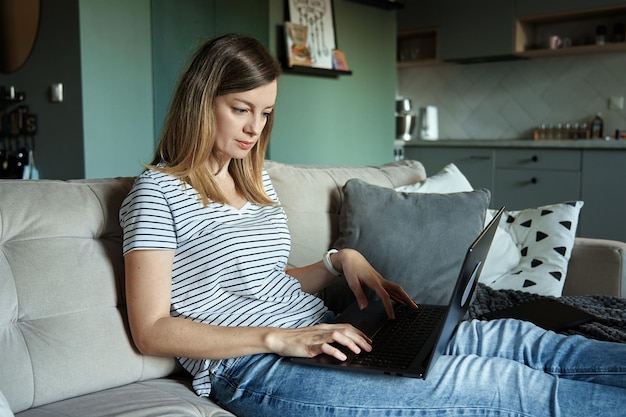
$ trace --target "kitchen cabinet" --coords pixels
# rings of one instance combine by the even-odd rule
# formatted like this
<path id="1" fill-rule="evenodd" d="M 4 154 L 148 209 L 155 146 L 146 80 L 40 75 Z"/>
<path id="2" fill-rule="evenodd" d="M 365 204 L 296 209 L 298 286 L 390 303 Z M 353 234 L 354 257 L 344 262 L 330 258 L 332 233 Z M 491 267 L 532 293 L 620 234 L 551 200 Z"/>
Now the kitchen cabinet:
<path id="1" fill-rule="evenodd" d="M 493 188 L 495 197 L 492 201 L 492 207 L 506 205 L 508 209 L 514 210 L 579 199 L 580 192 L 581 166 L 581 150 L 550 150 L 498 149 L 496 153 L 496 165 Z"/>
<path id="2" fill-rule="evenodd" d="M 624 181 L 626 177 L 626 151 L 610 150 L 585 150 L 583 154 L 582 163 L 584 174 L 581 187 L 581 199 L 586 203 L 581 211 L 580 232 L 581 236 L 612 239 L 626 241 L 626 189 Z"/>
<path id="3" fill-rule="evenodd" d="M 488 188 L 492 193 L 492 201 L 493 199 L 493 188 L 494 150 L 485 148 L 460 147 L 456 148 L 442 147 L 444 148 L 409 147 L 405 147 L 405 158 L 417 160 L 423 164 L 426 170 L 427 175 L 431 176 L 437 173 L 445 166 L 450 163 L 454 163 L 468 179 L 474 188 Z"/>
<path id="4" fill-rule="evenodd" d="M 514 0 L 476 0 L 472 1 L 458 0 L 442 0 L 443 11 L 440 29 L 440 57 L 442 61 L 465 62 L 477 62 L 498 59 L 505 57 L 512 57 L 514 41 L 514 27 L 515 13 Z"/>
<path id="5" fill-rule="evenodd" d="M 455 163 L 475 188 L 486 188 L 492 191 L 491 209 L 504 205 L 510 210 L 523 209 L 574 200 L 581 200 L 585 203 L 581 211 L 577 233 L 580 236 L 626 241 L 626 186 L 624 182 L 626 175 L 626 141 L 597 142 L 587 141 L 516 141 L 515 145 L 507 146 L 501 141 L 479 141 L 480 145 L 465 144 L 466 141 L 456 141 L 454 145 L 441 140 L 418 145 L 410 144 L 405 147 L 405 158 L 418 160 L 423 163 L 429 176 L 436 174 L 440 169 L 449 163 Z"/>
<path id="6" fill-rule="evenodd" d="M 439 64 L 439 54 L 438 29 L 419 29 L 417 30 L 407 31 L 399 33 L 397 44 L 397 64 L 398 68 L 413 66 Z"/>
<path id="7" fill-rule="evenodd" d="M 397 28 L 399 32 L 416 30 L 417 29 L 434 28 L 439 27 L 441 23 L 442 7 L 441 0 L 403 0 L 404 7 L 396 12 Z"/>
<path id="8" fill-rule="evenodd" d="M 399 68 L 410 66 L 439 64 L 439 28 L 441 20 L 441 3 L 437 0 L 409 0 L 404 3 L 404 8 L 397 11 L 396 18 L 398 30 L 397 59 Z"/>
<path id="9" fill-rule="evenodd" d="M 431 147 L 405 147 L 405 158 L 419 160 L 424 165 L 429 176 L 435 174 L 447 164 L 454 163 L 468 179 L 474 188 L 487 188 L 492 192 L 491 207 L 496 208 L 505 205 L 510 210 L 520 209 L 578 199 L 580 194 L 581 156 L 580 151 L 505 149 L 465 147 Z"/>

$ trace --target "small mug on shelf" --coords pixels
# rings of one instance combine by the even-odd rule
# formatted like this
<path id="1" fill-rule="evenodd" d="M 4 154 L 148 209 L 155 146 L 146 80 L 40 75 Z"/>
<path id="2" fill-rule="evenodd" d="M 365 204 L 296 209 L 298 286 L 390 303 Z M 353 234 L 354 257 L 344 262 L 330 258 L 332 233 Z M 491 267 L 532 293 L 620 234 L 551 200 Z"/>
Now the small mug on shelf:
<path id="1" fill-rule="evenodd" d="M 562 41 L 561 37 L 554 35 L 548 37 L 548 48 L 551 49 L 559 49 L 562 45 Z"/>

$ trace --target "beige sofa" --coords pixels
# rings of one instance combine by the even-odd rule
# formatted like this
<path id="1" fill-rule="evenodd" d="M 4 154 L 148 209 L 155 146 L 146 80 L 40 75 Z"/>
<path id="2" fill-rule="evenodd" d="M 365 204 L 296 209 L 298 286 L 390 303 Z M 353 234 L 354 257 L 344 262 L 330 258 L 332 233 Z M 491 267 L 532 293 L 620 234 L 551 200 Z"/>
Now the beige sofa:
<path id="1" fill-rule="evenodd" d="M 1 180 L 0 185 L 0 389 L 16 416 L 232 416 L 208 400 L 196 397 L 189 387 L 189 378 L 180 369 L 173 358 L 157 358 L 139 355 L 132 342 L 126 321 L 121 231 L 118 222 L 118 209 L 132 182 L 130 178 L 70 181 L 37 181 Z M 395 187 L 424 179 L 425 173 L 420 162 L 404 161 L 381 167 L 320 167 L 287 165 L 268 162 L 267 168 L 288 215 L 293 241 L 291 264 L 302 265 L 319 260 L 336 236 L 338 216 L 342 200 L 340 190 L 347 179 L 357 177 L 374 184 Z M 620 242 L 577 238 L 564 291 L 569 294 L 606 294 L 626 297 L 625 244 Z"/>

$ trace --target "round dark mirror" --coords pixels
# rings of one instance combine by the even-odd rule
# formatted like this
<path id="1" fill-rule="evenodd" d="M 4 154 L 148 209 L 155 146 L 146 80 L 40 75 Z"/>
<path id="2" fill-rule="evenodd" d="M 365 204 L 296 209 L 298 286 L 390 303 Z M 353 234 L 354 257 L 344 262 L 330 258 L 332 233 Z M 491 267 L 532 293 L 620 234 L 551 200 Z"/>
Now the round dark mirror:
<path id="1" fill-rule="evenodd" d="M 0 0 L 0 73 L 11 73 L 17 71 L 26 61 L 30 54 L 36 40 L 40 16 L 40 0 Z"/>

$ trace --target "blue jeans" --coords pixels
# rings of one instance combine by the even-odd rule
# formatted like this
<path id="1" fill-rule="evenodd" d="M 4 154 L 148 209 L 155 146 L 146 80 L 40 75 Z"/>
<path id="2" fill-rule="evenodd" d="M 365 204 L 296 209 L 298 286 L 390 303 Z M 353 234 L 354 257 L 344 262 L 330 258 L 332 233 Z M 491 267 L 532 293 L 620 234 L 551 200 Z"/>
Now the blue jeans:
<path id="1" fill-rule="evenodd" d="M 212 398 L 239 417 L 374 416 L 595 416 L 623 416 L 626 408 L 626 345 L 591 340 L 578 336 L 567 337 L 543 330 L 531 324 L 515 320 L 462 322 L 449 346 L 447 354 L 440 357 L 425 380 L 327 369 L 295 364 L 288 359 L 273 355 L 257 355 L 224 361 L 212 376 Z"/>

